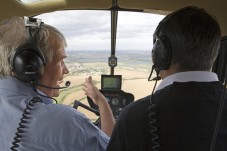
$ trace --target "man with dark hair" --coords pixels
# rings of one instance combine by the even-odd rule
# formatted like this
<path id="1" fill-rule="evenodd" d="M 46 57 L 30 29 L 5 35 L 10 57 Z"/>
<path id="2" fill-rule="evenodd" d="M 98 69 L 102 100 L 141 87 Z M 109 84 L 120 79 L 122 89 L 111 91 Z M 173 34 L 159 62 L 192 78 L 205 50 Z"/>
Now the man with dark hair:
<path id="1" fill-rule="evenodd" d="M 223 115 L 220 125 L 216 141 L 214 134 L 216 126 L 220 103 L 222 99 L 222 95 L 224 88 L 222 84 L 218 79 L 216 74 L 210 71 L 217 56 L 220 45 L 220 39 L 221 35 L 220 28 L 216 20 L 204 10 L 194 7 L 185 7 L 166 16 L 160 23 L 154 33 L 154 45 L 152 51 L 152 59 L 154 63 L 153 67 L 162 80 L 160 84 L 151 95 L 137 101 L 126 107 L 121 114 L 115 126 L 107 151 L 149 151 L 153 150 L 168 151 L 207 151 L 214 147 L 216 151 L 227 151 L 227 145 L 226 140 L 227 132 L 227 117 Z M 101 94 L 92 95 L 98 100 Z M 227 109 L 225 104 L 223 114 L 227 114 Z"/>

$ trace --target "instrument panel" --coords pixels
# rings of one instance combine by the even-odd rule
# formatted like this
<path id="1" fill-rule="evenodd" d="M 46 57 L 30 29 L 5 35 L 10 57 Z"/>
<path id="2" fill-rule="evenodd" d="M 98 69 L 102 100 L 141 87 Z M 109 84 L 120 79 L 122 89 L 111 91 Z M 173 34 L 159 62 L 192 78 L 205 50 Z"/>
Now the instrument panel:
<path id="1" fill-rule="evenodd" d="M 109 104 L 112 111 L 115 119 L 117 119 L 122 111 L 126 106 L 134 101 L 134 95 L 130 93 L 127 93 L 121 90 L 115 90 L 117 91 L 111 90 L 100 90 L 101 93 L 105 96 L 108 103 Z M 94 104 L 92 100 L 88 97 L 88 102 L 91 108 L 98 110 L 98 106 Z"/>

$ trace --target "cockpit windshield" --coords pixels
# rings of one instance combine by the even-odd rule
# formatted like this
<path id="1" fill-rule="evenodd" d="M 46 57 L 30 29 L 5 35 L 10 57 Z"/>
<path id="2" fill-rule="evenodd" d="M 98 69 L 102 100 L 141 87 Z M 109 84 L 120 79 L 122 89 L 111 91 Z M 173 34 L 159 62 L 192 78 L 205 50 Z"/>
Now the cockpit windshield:
<path id="1" fill-rule="evenodd" d="M 111 19 L 110 11 L 84 10 L 66 10 L 64 11 L 59 11 L 43 14 L 35 17 L 42 19 L 47 24 L 52 25 L 60 30 L 66 38 L 67 43 L 66 54 L 67 52 L 66 64 L 70 72 L 65 79 L 71 81 L 71 85 L 68 89 L 63 89 L 61 95 L 57 98 L 58 102 L 68 105 L 72 105 L 75 99 L 86 104 L 88 104 L 82 88 L 82 84 L 85 78 L 91 75 L 96 83 L 97 88 L 101 88 L 101 74 L 110 74 L 110 68 L 108 64 L 108 57 L 110 57 L 111 41 Z M 116 41 L 116 49 L 117 65 L 114 72 L 115 75 L 122 75 L 122 90 L 131 93 L 135 96 L 135 100 L 151 94 L 155 82 L 148 82 L 148 78 L 151 70 L 151 66 L 152 62 L 151 57 L 151 52 L 153 44 L 153 33 L 161 19 L 163 19 L 164 15 L 160 15 L 148 13 L 135 12 L 119 11 L 118 15 Z M 93 121 L 97 119 L 97 116 L 89 112 L 82 108 L 77 108 Z"/>

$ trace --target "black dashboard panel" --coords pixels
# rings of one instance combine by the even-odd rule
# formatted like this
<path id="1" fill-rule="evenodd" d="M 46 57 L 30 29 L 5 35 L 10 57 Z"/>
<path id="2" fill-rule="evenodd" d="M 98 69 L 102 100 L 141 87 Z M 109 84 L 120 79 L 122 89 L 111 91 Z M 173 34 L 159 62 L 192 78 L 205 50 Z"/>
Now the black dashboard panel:
<path id="1" fill-rule="evenodd" d="M 106 98 L 108 102 L 113 113 L 115 119 L 117 119 L 119 116 L 121 112 L 126 106 L 134 101 L 134 95 L 130 93 L 125 92 L 121 90 L 100 90 L 100 91 Z M 88 102 L 91 108 L 98 110 L 98 106 L 94 104 L 92 100 L 88 97 Z"/>

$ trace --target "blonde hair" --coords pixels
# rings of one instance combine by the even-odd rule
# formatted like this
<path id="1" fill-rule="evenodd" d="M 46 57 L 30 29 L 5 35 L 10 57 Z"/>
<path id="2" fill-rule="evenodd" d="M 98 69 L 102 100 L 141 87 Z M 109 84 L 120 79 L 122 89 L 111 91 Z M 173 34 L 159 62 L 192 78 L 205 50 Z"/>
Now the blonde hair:
<path id="1" fill-rule="evenodd" d="M 14 17 L 0 22 L 0 77 L 7 76 L 13 76 L 13 72 L 11 71 L 10 64 L 10 57 L 15 54 L 17 48 L 21 46 L 26 43 L 27 39 L 26 29 L 25 27 L 23 18 L 19 17 Z M 55 59 L 55 60 L 59 58 L 59 54 L 63 51 L 66 46 L 67 45 L 64 37 L 62 33 L 55 28 L 51 26 L 46 24 L 42 24 L 37 38 L 37 46 L 43 54 L 47 64 Z"/>

